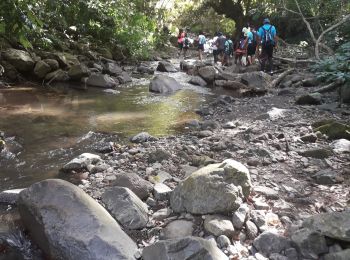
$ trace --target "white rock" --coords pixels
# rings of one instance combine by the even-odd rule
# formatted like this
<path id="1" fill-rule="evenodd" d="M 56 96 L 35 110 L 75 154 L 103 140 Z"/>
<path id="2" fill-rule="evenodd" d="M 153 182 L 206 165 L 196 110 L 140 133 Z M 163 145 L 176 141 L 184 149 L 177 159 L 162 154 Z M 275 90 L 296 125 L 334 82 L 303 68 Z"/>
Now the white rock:
<path id="1" fill-rule="evenodd" d="M 166 185 L 162 183 L 157 183 L 154 187 L 154 195 L 155 199 L 160 200 L 167 200 L 172 190 Z"/>

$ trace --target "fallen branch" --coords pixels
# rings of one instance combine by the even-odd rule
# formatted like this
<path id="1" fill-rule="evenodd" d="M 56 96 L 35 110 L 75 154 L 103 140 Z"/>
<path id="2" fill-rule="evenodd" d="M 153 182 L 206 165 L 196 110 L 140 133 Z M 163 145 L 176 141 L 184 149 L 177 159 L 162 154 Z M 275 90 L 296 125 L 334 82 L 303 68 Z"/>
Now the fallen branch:
<path id="1" fill-rule="evenodd" d="M 285 58 L 276 56 L 277 57 L 273 57 L 278 60 L 279 60 L 289 63 L 299 64 L 297 63 L 303 64 L 303 63 L 307 64 L 311 64 L 316 63 L 316 61 L 311 59 L 303 60 L 293 59 L 289 58 Z"/>
<path id="2" fill-rule="evenodd" d="M 312 92 L 314 93 L 318 92 L 319 93 L 323 93 L 330 92 L 335 90 L 342 84 L 341 81 L 337 81 L 333 82 L 314 91 Z"/>
<path id="3" fill-rule="evenodd" d="M 287 75 L 291 74 L 294 70 L 295 69 L 290 69 L 286 71 L 279 75 L 277 78 L 273 80 L 270 86 L 272 88 L 276 88 Z"/>

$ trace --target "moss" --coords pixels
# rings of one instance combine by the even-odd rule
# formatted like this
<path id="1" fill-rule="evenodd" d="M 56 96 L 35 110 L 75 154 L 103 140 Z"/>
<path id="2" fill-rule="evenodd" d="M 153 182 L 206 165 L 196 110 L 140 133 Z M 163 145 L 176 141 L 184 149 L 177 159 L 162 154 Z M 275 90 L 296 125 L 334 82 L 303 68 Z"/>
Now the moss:
<path id="1" fill-rule="evenodd" d="M 338 139 L 346 139 L 350 140 L 350 126 L 346 124 L 344 124 L 337 122 L 332 122 L 334 123 L 329 123 L 321 126 L 314 129 L 315 131 L 319 131 L 324 134 L 328 136 L 329 138 L 333 140 Z"/>

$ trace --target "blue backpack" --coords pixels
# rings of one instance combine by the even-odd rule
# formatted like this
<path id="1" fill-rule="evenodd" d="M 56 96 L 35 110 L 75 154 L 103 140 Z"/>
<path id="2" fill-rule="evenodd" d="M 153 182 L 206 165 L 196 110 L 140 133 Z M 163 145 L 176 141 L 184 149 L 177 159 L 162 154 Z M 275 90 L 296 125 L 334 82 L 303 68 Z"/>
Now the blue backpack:
<path id="1" fill-rule="evenodd" d="M 267 30 L 263 27 L 261 27 L 263 31 L 262 43 L 263 47 L 267 47 L 274 46 L 274 39 L 273 39 L 271 30 L 273 26 L 271 25 L 269 29 Z"/>

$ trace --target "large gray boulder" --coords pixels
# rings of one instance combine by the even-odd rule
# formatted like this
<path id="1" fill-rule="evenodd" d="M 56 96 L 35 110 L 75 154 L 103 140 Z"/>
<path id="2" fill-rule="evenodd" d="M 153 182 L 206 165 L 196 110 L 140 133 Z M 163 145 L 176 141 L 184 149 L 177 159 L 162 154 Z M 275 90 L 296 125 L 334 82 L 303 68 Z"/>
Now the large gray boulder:
<path id="1" fill-rule="evenodd" d="M 177 70 L 173 64 L 169 62 L 165 61 L 161 61 L 158 63 L 157 70 L 157 71 L 164 72 L 177 72 Z"/>
<path id="2" fill-rule="evenodd" d="M 20 50 L 10 48 L 2 52 L 2 57 L 15 67 L 18 70 L 22 72 L 28 72 L 32 70 L 34 66 L 35 62 L 34 61 L 28 52 Z"/>
<path id="3" fill-rule="evenodd" d="M 124 187 L 120 187 L 116 186 L 111 188 L 106 189 L 101 198 L 106 207 L 115 219 L 127 229 L 140 229 L 146 226 L 148 219 L 148 209 L 147 205 L 140 200 L 130 189 Z"/>
<path id="4" fill-rule="evenodd" d="M 88 68 L 83 64 L 76 64 L 78 65 L 74 65 L 69 69 L 68 74 L 71 79 L 76 80 L 80 80 L 81 78 L 89 76 L 90 72 Z"/>
<path id="5" fill-rule="evenodd" d="M 69 162 L 63 166 L 62 170 L 67 172 L 72 171 L 78 171 L 84 169 L 86 169 L 88 165 L 92 164 L 96 164 L 101 161 L 101 157 L 98 155 L 93 154 L 89 153 L 84 153 L 73 159 Z"/>
<path id="6" fill-rule="evenodd" d="M 322 95 L 319 93 L 310 93 L 308 94 L 302 95 L 298 97 L 297 96 L 296 102 L 297 104 L 302 105 L 318 105 L 322 103 Z"/>
<path id="7" fill-rule="evenodd" d="M 204 79 L 207 83 L 213 83 L 218 73 L 216 69 L 212 66 L 207 66 L 200 68 L 198 71 L 199 76 Z"/>
<path id="8" fill-rule="evenodd" d="M 117 84 L 109 75 L 103 74 L 92 74 L 87 78 L 86 83 L 86 84 L 94 87 L 108 88 L 112 88 L 116 86 Z"/>
<path id="9" fill-rule="evenodd" d="M 201 86 L 203 87 L 207 85 L 207 82 L 200 77 L 198 76 L 194 76 L 190 79 L 189 83 L 194 85 Z"/>
<path id="10" fill-rule="evenodd" d="M 123 71 L 121 67 L 119 67 L 116 63 L 108 62 L 105 65 L 104 63 L 104 68 L 103 72 L 110 75 L 115 76 L 116 76 L 120 75 Z"/>
<path id="11" fill-rule="evenodd" d="M 194 214 L 227 213 L 231 212 L 239 208 L 243 198 L 248 197 L 252 186 L 251 183 L 249 171 L 244 165 L 232 159 L 228 159 L 221 163 L 209 165 L 193 173 L 178 185 L 171 194 L 170 201 L 172 209 L 176 212 L 180 212 L 187 211 Z"/>
<path id="12" fill-rule="evenodd" d="M 269 231 L 265 231 L 256 238 L 253 242 L 253 246 L 262 254 L 267 257 L 274 253 L 280 253 L 292 247 L 292 243 L 289 239 L 278 234 L 274 232 Z"/>
<path id="13" fill-rule="evenodd" d="M 35 66 L 34 69 L 34 73 L 37 77 L 41 79 L 45 77 L 52 69 L 51 69 L 50 65 L 43 61 L 38 61 Z"/>
<path id="14" fill-rule="evenodd" d="M 255 89 L 267 89 L 271 83 L 272 81 L 272 77 L 268 74 L 264 72 L 260 71 L 258 72 L 252 72 L 244 73 L 241 77 L 241 82 L 246 85 Z"/>
<path id="15" fill-rule="evenodd" d="M 302 226 L 312 231 L 318 231 L 324 236 L 338 240 L 350 242 L 350 211 L 348 211 L 319 214 L 315 215 L 304 220 Z"/>
<path id="16" fill-rule="evenodd" d="M 147 198 L 149 196 L 153 189 L 153 185 L 149 182 L 143 179 L 135 173 L 131 172 L 126 172 L 124 173 L 119 173 L 115 175 L 116 179 L 113 183 L 114 186 L 119 186 L 128 188 L 136 194 L 139 198 L 143 200 Z"/>
<path id="17" fill-rule="evenodd" d="M 53 81 L 65 81 L 69 80 L 68 72 L 66 71 L 61 70 L 63 69 L 59 69 L 57 70 L 49 73 L 45 76 L 45 80 L 48 81 L 52 80 Z"/>
<path id="18" fill-rule="evenodd" d="M 65 181 L 56 179 L 50 179 L 34 184 L 20 193 L 18 204 L 21 219 L 28 230 L 32 238 L 48 257 L 54 259 L 78 260 L 113 259 L 118 259 L 129 260 L 134 259 L 134 255 L 137 251 L 137 246 L 125 232 L 121 229 L 119 225 L 108 213 L 104 208 L 80 189 L 74 185 Z"/>
<path id="19" fill-rule="evenodd" d="M 163 94 L 172 93 L 182 88 L 182 87 L 174 78 L 164 75 L 156 75 L 152 80 L 149 87 L 149 91 Z"/>
<path id="20" fill-rule="evenodd" d="M 152 245 L 145 248 L 144 249 L 142 254 L 143 260 L 173 260 L 177 259 L 196 260 L 228 260 L 228 257 L 218 248 L 214 242 L 206 240 L 201 238 L 189 236 L 189 237 L 160 241 Z"/>

